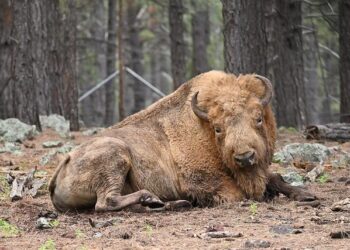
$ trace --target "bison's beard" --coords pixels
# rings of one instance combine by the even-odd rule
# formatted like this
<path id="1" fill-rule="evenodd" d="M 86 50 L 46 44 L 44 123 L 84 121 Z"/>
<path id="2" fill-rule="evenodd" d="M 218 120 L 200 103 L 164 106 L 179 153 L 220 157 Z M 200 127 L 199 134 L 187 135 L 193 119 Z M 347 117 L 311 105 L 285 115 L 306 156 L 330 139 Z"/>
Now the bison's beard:
<path id="1" fill-rule="evenodd" d="M 246 195 L 246 198 L 250 199 L 261 200 L 263 197 L 268 179 L 268 160 L 264 158 L 262 160 L 259 156 L 260 161 L 258 159 L 257 163 L 250 167 L 241 167 L 237 165 L 237 164 L 230 160 L 226 161 L 226 166 L 231 174 L 232 177 L 236 183 Z"/>

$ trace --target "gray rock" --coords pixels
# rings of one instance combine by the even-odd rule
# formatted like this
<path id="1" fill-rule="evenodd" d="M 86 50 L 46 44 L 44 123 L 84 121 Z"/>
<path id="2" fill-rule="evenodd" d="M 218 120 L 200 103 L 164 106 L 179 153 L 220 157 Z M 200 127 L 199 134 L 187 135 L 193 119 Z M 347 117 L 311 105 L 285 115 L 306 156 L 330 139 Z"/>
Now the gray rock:
<path id="1" fill-rule="evenodd" d="M 347 154 L 343 155 L 342 154 L 339 158 L 339 159 L 334 160 L 331 162 L 333 167 L 336 168 L 346 168 L 350 166 L 350 156 Z"/>
<path id="2" fill-rule="evenodd" d="M 93 237 L 96 238 L 100 238 L 104 235 L 100 232 L 95 232 L 97 233 L 94 233 Z"/>
<path id="3" fill-rule="evenodd" d="M 332 151 L 327 147 L 321 144 L 315 143 L 294 143 L 285 146 L 281 151 L 275 153 L 273 158 L 274 162 L 279 162 L 290 163 L 297 159 L 304 162 L 314 162 L 318 163 L 323 162 L 331 155 Z"/>
<path id="4" fill-rule="evenodd" d="M 70 152 L 72 149 L 76 147 L 76 145 L 74 143 L 68 142 L 61 147 L 57 149 L 57 153 L 65 154 Z"/>
<path id="5" fill-rule="evenodd" d="M 36 228 L 39 229 L 48 229 L 52 228 L 48 219 L 44 217 L 41 217 L 37 219 L 36 224 Z"/>
<path id="6" fill-rule="evenodd" d="M 28 125 L 15 118 L 11 118 L 4 120 L 0 120 L 0 135 L 3 139 L 3 141 L 8 142 L 23 142 L 24 140 L 31 139 L 38 133 L 35 125 Z"/>
<path id="7" fill-rule="evenodd" d="M 248 240 L 244 243 L 244 247 L 249 248 L 267 248 L 271 246 L 271 243 L 269 241 L 261 240 Z"/>
<path id="8" fill-rule="evenodd" d="M 0 147 L 0 153 L 4 153 L 7 152 L 17 155 L 21 155 L 22 153 L 20 145 L 16 143 L 12 142 L 5 142 L 5 143 L 4 147 Z"/>
<path id="9" fill-rule="evenodd" d="M 95 128 L 91 128 L 87 130 L 85 130 L 82 134 L 86 136 L 91 136 L 96 134 L 103 130 L 105 128 L 101 128 L 97 127 Z"/>
<path id="10" fill-rule="evenodd" d="M 68 142 L 59 148 L 50 150 L 47 154 L 46 154 L 40 159 L 39 164 L 42 166 L 46 165 L 58 154 L 64 154 L 69 153 L 72 149 L 76 147 L 77 146 L 70 142 Z"/>
<path id="11" fill-rule="evenodd" d="M 60 147 L 64 144 L 60 141 L 47 141 L 45 142 L 41 145 L 45 148 L 51 148 Z"/>
<path id="12" fill-rule="evenodd" d="M 70 122 L 66 120 L 65 119 L 64 117 L 56 114 L 53 114 L 49 116 L 40 116 L 40 122 L 43 128 L 50 128 L 54 130 L 59 133 L 60 136 L 65 138 L 69 137 L 70 126 Z"/>
<path id="13" fill-rule="evenodd" d="M 41 157 L 40 161 L 39 162 L 40 165 L 43 166 L 47 164 L 51 161 L 54 156 L 56 156 L 57 152 L 56 150 L 51 150 L 50 152 Z"/>
<path id="14" fill-rule="evenodd" d="M 273 226 L 270 228 L 270 232 L 272 232 L 278 234 L 288 234 L 292 233 L 294 229 L 293 228 L 291 225 L 285 224 L 280 224 L 282 225 L 277 225 Z"/>
<path id="15" fill-rule="evenodd" d="M 282 175 L 282 176 L 285 181 L 293 186 L 304 186 L 304 179 L 301 175 L 294 171 L 291 171 L 287 173 Z"/>

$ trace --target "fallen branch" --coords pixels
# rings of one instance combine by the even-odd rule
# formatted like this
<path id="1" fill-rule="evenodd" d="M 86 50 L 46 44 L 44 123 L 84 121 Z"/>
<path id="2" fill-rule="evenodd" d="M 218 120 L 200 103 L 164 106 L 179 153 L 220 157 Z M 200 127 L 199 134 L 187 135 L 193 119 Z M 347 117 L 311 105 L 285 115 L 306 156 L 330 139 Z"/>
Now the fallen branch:
<path id="1" fill-rule="evenodd" d="M 10 194 L 11 201 L 14 201 L 22 199 L 24 195 L 31 195 L 29 196 L 35 197 L 39 189 L 44 185 L 45 181 L 44 179 L 40 179 L 34 178 L 34 175 L 36 171 L 36 169 L 34 169 L 24 175 L 22 174 L 15 176 L 8 174 L 8 182 L 12 184 L 12 188 Z"/>
<path id="2" fill-rule="evenodd" d="M 307 126 L 304 132 L 304 136 L 305 135 L 307 139 L 314 139 L 341 140 L 350 140 L 350 124 L 348 123 L 331 123 L 333 124 L 319 125 L 313 125 Z"/>
<path id="3" fill-rule="evenodd" d="M 238 238 L 243 236 L 243 234 L 241 233 L 234 233 L 227 231 L 217 231 L 215 232 L 206 232 L 199 235 L 198 236 L 198 237 L 203 239 L 208 238 Z"/>

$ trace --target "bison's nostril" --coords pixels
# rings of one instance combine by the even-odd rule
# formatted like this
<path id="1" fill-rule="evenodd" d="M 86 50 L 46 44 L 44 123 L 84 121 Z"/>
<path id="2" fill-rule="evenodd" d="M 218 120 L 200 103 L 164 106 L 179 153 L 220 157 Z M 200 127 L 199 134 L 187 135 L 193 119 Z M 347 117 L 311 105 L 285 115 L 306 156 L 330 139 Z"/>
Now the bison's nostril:
<path id="1" fill-rule="evenodd" d="M 233 156 L 235 160 L 240 166 L 244 167 L 251 166 L 255 163 L 255 152 L 253 151 L 249 151 L 242 154 Z"/>

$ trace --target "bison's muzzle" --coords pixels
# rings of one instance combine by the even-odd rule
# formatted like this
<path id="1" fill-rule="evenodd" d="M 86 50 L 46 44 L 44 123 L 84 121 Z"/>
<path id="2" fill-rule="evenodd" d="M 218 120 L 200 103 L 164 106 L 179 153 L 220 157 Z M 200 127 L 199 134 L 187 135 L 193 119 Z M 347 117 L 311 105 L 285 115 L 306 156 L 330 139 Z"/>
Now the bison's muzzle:
<path id="1" fill-rule="evenodd" d="M 249 167 L 254 165 L 256 161 L 255 158 L 255 152 L 253 151 L 248 151 L 242 154 L 236 155 L 234 157 L 235 162 L 240 166 L 243 167 Z"/>

